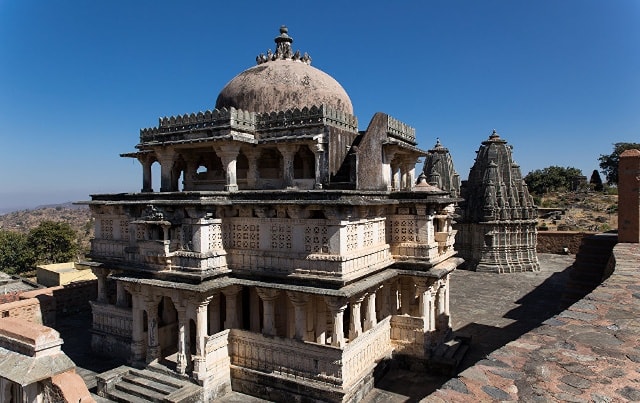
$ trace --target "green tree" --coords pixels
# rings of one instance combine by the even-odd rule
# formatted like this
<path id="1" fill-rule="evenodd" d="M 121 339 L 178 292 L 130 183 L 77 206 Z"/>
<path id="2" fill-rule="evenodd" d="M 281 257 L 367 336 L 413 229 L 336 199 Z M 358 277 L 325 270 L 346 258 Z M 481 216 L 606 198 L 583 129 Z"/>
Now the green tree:
<path id="1" fill-rule="evenodd" d="M 602 180 L 600 175 L 598 171 L 597 170 L 593 170 L 591 177 L 589 182 L 592 187 L 594 191 L 599 191 L 597 192 L 603 191 L 604 188 Z"/>
<path id="2" fill-rule="evenodd" d="M 71 226 L 66 222 L 42 221 L 40 225 L 29 232 L 27 239 L 28 245 L 32 250 L 35 256 L 36 264 L 43 264 L 60 263 L 75 260 L 79 249 L 78 244 L 77 235 Z"/>
<path id="3" fill-rule="evenodd" d="M 0 270 L 8 274 L 20 274 L 30 270 L 33 266 L 34 262 L 34 257 L 32 252 L 27 243 L 27 236 L 17 232 L 4 230 L 0 230 Z"/>
<path id="4" fill-rule="evenodd" d="M 550 166 L 541 170 L 540 169 L 532 171 L 525 176 L 524 179 L 530 191 L 536 194 L 541 195 L 551 191 L 567 190 L 570 189 L 575 178 L 582 175 L 582 171 L 579 169 L 571 167 Z"/>
<path id="5" fill-rule="evenodd" d="M 599 159 L 600 163 L 599 165 L 602 171 L 605 175 L 608 183 L 617 185 L 618 181 L 618 167 L 620 154 L 625 151 L 631 149 L 636 149 L 640 150 L 640 143 L 629 143 L 621 142 L 613 144 L 614 148 L 613 152 L 608 155 L 600 155 Z"/>

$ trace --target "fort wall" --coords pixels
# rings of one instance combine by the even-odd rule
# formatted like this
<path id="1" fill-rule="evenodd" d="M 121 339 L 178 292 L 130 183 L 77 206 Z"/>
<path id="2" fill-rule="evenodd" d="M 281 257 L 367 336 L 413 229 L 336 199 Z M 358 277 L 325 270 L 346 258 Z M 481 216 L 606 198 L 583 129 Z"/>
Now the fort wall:
<path id="1" fill-rule="evenodd" d="M 537 235 L 537 244 L 536 249 L 537 253 L 545 253 L 560 254 L 564 253 L 564 249 L 567 248 L 569 254 L 576 254 L 578 251 L 583 238 L 586 236 L 594 235 L 594 232 L 570 231 L 539 231 Z"/>

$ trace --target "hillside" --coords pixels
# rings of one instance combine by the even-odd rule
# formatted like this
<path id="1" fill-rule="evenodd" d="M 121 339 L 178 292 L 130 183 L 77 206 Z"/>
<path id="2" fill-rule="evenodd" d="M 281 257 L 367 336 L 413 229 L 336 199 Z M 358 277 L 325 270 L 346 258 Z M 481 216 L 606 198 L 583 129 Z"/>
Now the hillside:
<path id="1" fill-rule="evenodd" d="M 561 192 L 549 193 L 542 197 L 539 203 L 539 221 L 538 228 L 542 230 L 577 231 L 585 231 L 604 232 L 617 229 L 618 225 L 617 208 L 618 196 L 594 192 L 578 191 L 574 192 Z"/>
<path id="2" fill-rule="evenodd" d="M 71 225 L 78 235 L 82 250 L 88 251 L 90 245 L 89 241 L 93 234 L 93 225 L 91 219 L 89 208 L 86 206 L 79 206 L 69 203 L 64 204 L 43 206 L 33 209 L 22 210 L 0 215 L 0 229 L 14 231 L 22 233 L 27 233 L 32 229 L 36 227 L 43 221 L 47 221 L 65 222 Z"/>

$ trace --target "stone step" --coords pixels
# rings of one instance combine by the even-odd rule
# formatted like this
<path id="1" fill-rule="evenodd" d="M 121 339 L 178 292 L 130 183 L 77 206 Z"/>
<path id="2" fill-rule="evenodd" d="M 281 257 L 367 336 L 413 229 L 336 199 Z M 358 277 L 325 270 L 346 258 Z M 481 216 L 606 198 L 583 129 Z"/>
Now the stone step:
<path id="1" fill-rule="evenodd" d="M 131 375 L 164 384 L 164 385 L 169 386 L 175 389 L 182 387 L 186 384 L 190 384 L 190 382 L 186 380 L 180 379 L 173 375 L 168 373 L 155 371 L 152 367 L 148 367 L 145 369 L 140 370 L 136 369 L 130 371 Z"/>
<path id="2" fill-rule="evenodd" d="M 143 387 L 156 392 L 164 394 L 169 394 L 173 392 L 179 388 L 174 386 L 167 385 L 154 379 L 148 379 L 148 378 L 131 375 L 127 375 L 122 378 L 122 380 L 128 383 Z"/>
<path id="3" fill-rule="evenodd" d="M 143 399 L 148 402 L 156 402 L 161 403 L 164 399 L 164 397 L 169 393 L 163 393 L 152 390 L 144 386 L 140 386 L 134 383 L 130 383 L 123 378 L 122 380 L 115 385 L 115 389 L 118 391 L 124 392 L 128 394 L 136 396 Z M 111 395 L 111 390 L 109 394 Z"/>
<path id="4" fill-rule="evenodd" d="M 149 400 L 128 393 L 120 390 L 115 389 L 110 391 L 108 398 L 110 401 L 122 403 L 149 403 Z"/>

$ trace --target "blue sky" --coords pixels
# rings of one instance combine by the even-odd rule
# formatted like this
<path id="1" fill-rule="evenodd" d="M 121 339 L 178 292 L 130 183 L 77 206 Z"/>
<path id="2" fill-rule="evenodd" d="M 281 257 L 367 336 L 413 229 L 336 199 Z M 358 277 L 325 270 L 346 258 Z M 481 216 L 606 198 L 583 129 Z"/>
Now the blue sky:
<path id="1" fill-rule="evenodd" d="M 159 117 L 213 109 L 218 92 L 238 73 L 254 65 L 256 55 L 274 47 L 273 40 L 282 24 L 288 25 L 294 48 L 311 54 L 314 66 L 337 78 L 350 96 L 362 130 L 366 128 L 374 112 L 383 111 L 416 128 L 420 148 L 429 149 L 438 137 L 451 150 L 458 173 L 466 179 L 478 146 L 495 128 L 514 148 L 514 156 L 524 173 L 552 165 L 578 167 L 588 177 L 598 166 L 598 155 L 611 152 L 613 142 L 640 141 L 640 0 L 434 1 L 333 1 L 311 2 L 275 1 L 70 1 L 0 0 L 0 209 L 89 199 L 89 194 L 138 191 L 141 187 L 141 167 L 137 161 L 118 157 L 120 153 L 134 151 L 140 128 L 155 126 Z"/>

